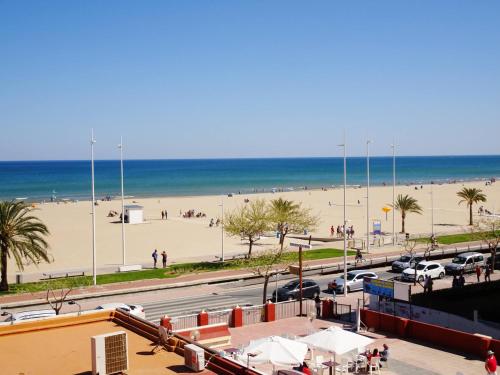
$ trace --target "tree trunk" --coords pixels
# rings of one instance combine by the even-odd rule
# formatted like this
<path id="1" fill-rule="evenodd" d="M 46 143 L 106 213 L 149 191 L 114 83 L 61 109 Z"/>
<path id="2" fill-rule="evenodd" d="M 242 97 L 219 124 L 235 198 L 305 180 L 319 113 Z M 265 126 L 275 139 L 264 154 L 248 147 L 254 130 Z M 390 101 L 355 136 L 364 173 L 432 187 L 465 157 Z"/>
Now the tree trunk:
<path id="1" fill-rule="evenodd" d="M 473 224 L 473 219 L 472 206 L 472 202 L 469 206 L 470 211 L 469 214 L 470 212 L 469 225 L 472 226 Z"/>
<path id="2" fill-rule="evenodd" d="M 249 240 L 249 244 L 248 259 L 252 258 L 251 257 L 253 242 L 254 242 L 252 237 L 250 235 Z"/>
<path id="3" fill-rule="evenodd" d="M 405 233 L 405 217 L 406 217 L 405 213 L 402 213 L 402 228 L 401 233 Z"/>
<path id="4" fill-rule="evenodd" d="M 0 251 L 1 251 L 0 261 L 1 265 L 1 276 L 0 287 L 0 291 L 8 291 L 9 289 L 7 277 L 7 248 L 3 245 Z"/>
<path id="5" fill-rule="evenodd" d="M 269 273 L 264 276 L 263 297 L 262 303 L 265 304 L 266 304 L 267 300 L 267 293 L 268 283 L 270 278 L 270 274 Z"/>

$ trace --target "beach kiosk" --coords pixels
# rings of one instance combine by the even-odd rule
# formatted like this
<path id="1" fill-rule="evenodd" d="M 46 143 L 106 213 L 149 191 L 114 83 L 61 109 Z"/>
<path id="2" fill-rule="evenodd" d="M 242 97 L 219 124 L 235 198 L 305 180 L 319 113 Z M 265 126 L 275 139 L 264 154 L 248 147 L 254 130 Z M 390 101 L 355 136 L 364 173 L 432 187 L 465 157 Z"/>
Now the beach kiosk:
<path id="1" fill-rule="evenodd" d="M 126 205 L 124 206 L 125 212 L 125 223 L 136 224 L 144 223 L 143 222 L 143 207 L 138 205 Z"/>

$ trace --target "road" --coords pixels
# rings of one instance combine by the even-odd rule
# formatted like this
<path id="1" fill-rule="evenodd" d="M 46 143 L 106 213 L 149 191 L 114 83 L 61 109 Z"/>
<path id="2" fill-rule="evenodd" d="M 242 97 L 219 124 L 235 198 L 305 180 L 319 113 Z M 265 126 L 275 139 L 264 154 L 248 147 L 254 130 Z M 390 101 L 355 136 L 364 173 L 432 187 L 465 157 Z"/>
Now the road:
<path id="1" fill-rule="evenodd" d="M 147 320 L 158 322 L 163 315 L 175 316 L 195 314 L 203 309 L 210 311 L 232 308 L 237 305 L 244 306 L 262 304 L 262 297 L 263 287 L 261 279 L 252 279 L 219 284 L 203 285 L 191 287 L 170 289 L 150 292 L 132 293 L 118 296 L 98 298 L 80 302 L 83 310 L 90 310 L 103 303 L 119 302 L 144 305 Z M 321 297 L 332 297 L 327 291 L 327 283 L 340 275 L 309 275 L 306 271 L 303 277 L 312 279 L 319 283 L 322 290 Z M 388 266 L 370 269 L 376 272 L 381 279 L 390 280 L 398 275 L 390 271 Z M 354 292 L 349 294 L 348 299 L 338 296 L 339 302 L 353 304 L 361 297 L 362 292 Z M 277 285 L 281 286 L 297 276 L 291 275 L 280 275 Z M 270 298 L 276 286 L 276 278 L 271 278 L 268 287 L 267 297 Z M 13 309 L 9 312 L 45 309 L 50 307 L 46 305 L 40 305 L 36 307 Z M 61 313 L 77 311 L 78 307 L 65 305 Z M 442 283 L 450 286 L 451 282 L 448 276 L 443 280 L 437 280 L 435 284 Z M 442 259 L 440 263 L 445 264 L 450 259 Z"/>

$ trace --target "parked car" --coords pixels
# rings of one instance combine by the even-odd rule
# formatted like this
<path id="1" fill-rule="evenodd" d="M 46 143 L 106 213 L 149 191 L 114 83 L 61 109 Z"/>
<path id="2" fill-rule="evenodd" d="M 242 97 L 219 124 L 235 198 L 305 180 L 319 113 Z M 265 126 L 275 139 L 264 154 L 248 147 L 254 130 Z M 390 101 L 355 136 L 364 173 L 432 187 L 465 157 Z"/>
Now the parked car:
<path id="1" fill-rule="evenodd" d="M 347 273 L 347 292 L 363 289 L 363 281 L 365 277 L 376 279 L 379 277 L 373 271 L 363 270 L 353 270 L 348 272 Z M 344 289 L 344 275 L 343 275 L 335 279 L 336 285 L 336 293 L 343 293 Z M 333 281 L 328 283 L 328 290 L 331 291 L 333 290 Z"/>
<path id="2" fill-rule="evenodd" d="M 494 269 L 500 269 L 500 255 L 497 255 L 496 254 L 495 259 Z M 491 256 L 487 258 L 486 263 L 489 267 L 490 266 L 492 262 L 492 258 Z"/>
<path id="3" fill-rule="evenodd" d="M 299 298 L 300 291 L 299 288 L 299 280 L 297 279 L 289 282 L 283 286 L 274 291 L 272 295 L 272 301 L 276 301 L 276 292 L 277 294 L 277 301 L 283 301 L 297 299 Z M 303 298 L 313 298 L 321 293 L 321 290 L 319 286 L 314 280 L 308 279 L 303 279 L 302 286 Z"/>
<path id="4" fill-rule="evenodd" d="M 479 253 L 469 252 L 459 254 L 453 258 L 452 262 L 445 265 L 445 269 L 447 274 L 454 275 L 460 274 L 462 272 L 466 273 L 475 271 L 477 264 L 482 268 L 485 264 L 484 254 Z"/>
<path id="5" fill-rule="evenodd" d="M 445 277 L 445 269 L 440 263 L 432 261 L 421 261 L 416 267 L 416 272 L 414 268 L 408 268 L 402 272 L 402 279 L 404 280 L 415 281 L 415 272 L 416 276 L 418 282 L 424 282 L 425 276 L 429 276 L 432 278 L 439 278 L 441 279 Z"/>
<path id="6" fill-rule="evenodd" d="M 399 260 L 397 260 L 392 263 L 392 271 L 400 273 L 401 272 L 408 268 L 414 268 L 416 264 L 417 264 L 424 260 L 424 257 L 420 256 L 410 255 L 402 255 Z"/>
<path id="7" fill-rule="evenodd" d="M 135 305 L 120 303 L 106 303 L 108 304 L 103 304 L 95 308 L 96 310 L 107 309 L 115 309 L 120 308 L 126 311 L 132 315 L 145 319 L 145 314 L 143 306 L 139 305 Z"/>
<path id="8" fill-rule="evenodd" d="M 32 311 L 29 311 L 14 313 L 11 315 L 7 313 L 9 315 L 7 319 L 5 319 L 5 322 L 14 322 L 30 320 L 35 319 L 39 319 L 56 316 L 56 314 L 54 310 L 36 310 Z"/>

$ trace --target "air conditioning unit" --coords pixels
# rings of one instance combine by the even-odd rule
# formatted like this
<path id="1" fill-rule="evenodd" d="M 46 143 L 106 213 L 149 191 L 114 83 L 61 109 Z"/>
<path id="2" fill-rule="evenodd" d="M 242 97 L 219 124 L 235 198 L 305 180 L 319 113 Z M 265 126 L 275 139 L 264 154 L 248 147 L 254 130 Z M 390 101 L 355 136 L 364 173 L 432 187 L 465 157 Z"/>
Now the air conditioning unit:
<path id="1" fill-rule="evenodd" d="M 184 353 L 185 365 L 189 368 L 194 371 L 204 371 L 205 367 L 204 349 L 201 348 L 193 344 L 188 344 L 184 346 Z"/>
<path id="2" fill-rule="evenodd" d="M 123 330 L 111 333 L 91 337 L 92 361 L 92 375 L 104 375 L 120 373 L 128 370 L 128 355 L 127 334 Z"/>

